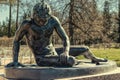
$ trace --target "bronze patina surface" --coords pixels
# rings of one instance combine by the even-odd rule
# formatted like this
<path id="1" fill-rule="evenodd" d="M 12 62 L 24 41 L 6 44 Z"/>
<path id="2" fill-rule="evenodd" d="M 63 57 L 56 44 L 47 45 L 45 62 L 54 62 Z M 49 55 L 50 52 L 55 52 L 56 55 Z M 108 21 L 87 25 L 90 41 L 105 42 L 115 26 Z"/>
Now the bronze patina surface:
<path id="1" fill-rule="evenodd" d="M 86 58 L 91 59 L 92 62 L 95 63 L 99 64 L 99 62 L 107 62 L 107 60 L 105 59 L 101 59 L 94 56 L 90 51 L 88 47 L 70 47 L 70 44 L 69 39 L 65 31 L 61 25 L 61 24 L 57 17 L 56 17 L 51 14 L 51 10 L 48 4 L 44 2 L 40 2 L 42 3 L 37 3 L 33 8 L 33 18 L 31 20 L 27 20 L 23 21 L 21 25 L 16 32 L 15 35 L 13 46 L 13 62 L 7 65 L 7 67 L 14 67 L 25 66 L 18 62 L 18 57 L 19 53 L 20 43 L 21 39 L 25 36 L 26 37 L 26 41 L 33 54 L 34 54 L 35 60 L 38 66 L 71 66 L 71 67 L 77 63 L 77 61 L 74 57 L 78 56 L 79 55 L 84 55 L 85 57 Z M 63 48 L 55 48 L 52 43 L 52 36 L 54 31 L 56 31 L 56 32 L 61 39 L 62 39 L 63 43 Z"/>

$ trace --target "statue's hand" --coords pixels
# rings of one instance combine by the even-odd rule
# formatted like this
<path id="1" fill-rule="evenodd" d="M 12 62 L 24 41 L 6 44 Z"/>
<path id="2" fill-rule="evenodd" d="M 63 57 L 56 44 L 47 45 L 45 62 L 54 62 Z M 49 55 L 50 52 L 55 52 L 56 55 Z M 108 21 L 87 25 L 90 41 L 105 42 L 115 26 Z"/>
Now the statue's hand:
<path id="1" fill-rule="evenodd" d="M 18 62 L 12 62 L 8 64 L 4 67 L 26 67 L 24 65 Z"/>
<path id="2" fill-rule="evenodd" d="M 68 53 L 62 53 L 60 56 L 60 62 L 64 64 L 68 64 L 67 63 L 69 57 Z"/>

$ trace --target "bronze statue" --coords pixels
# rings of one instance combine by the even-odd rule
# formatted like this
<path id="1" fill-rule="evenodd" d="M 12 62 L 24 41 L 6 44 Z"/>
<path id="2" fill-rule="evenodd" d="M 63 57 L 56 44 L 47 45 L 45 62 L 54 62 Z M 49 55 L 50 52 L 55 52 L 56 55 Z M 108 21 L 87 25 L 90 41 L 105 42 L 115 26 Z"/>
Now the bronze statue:
<path id="1" fill-rule="evenodd" d="M 23 22 L 16 32 L 13 45 L 13 62 L 7 65 L 8 66 L 24 66 L 18 62 L 18 57 L 20 45 L 20 41 L 23 37 L 24 36 L 26 37 L 26 41 L 29 47 L 33 53 L 37 64 L 39 66 L 71 66 L 75 65 L 77 61 L 74 57 L 80 55 L 84 55 L 86 59 L 87 58 L 90 59 L 95 63 L 104 62 L 108 61 L 105 59 L 101 59 L 97 58 L 90 52 L 89 48 L 85 47 L 80 47 L 76 48 L 74 47 L 70 47 L 70 44 L 69 39 L 63 28 L 60 23 L 57 17 L 51 15 L 51 10 L 49 6 L 46 3 L 42 2 L 44 3 L 39 3 L 34 6 L 33 11 L 33 17 L 29 22 L 28 20 L 24 21 Z M 54 47 L 52 43 L 52 36 L 54 29 L 63 41 L 63 48 L 54 48 Z"/>

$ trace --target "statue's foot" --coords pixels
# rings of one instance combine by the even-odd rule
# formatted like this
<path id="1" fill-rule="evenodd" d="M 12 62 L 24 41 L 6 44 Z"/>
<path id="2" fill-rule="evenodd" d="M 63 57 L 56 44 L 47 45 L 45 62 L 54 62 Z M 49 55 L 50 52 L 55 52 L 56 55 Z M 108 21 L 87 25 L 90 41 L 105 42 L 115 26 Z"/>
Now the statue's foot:
<path id="1" fill-rule="evenodd" d="M 97 64 L 95 65 L 100 65 L 99 61 L 100 62 L 107 62 L 108 60 L 107 59 L 97 58 L 95 59 L 90 62 L 95 63 Z"/>
<path id="2" fill-rule="evenodd" d="M 8 64 L 4 67 L 24 67 L 26 66 L 22 64 L 18 62 L 19 63 L 15 63 L 13 62 Z"/>

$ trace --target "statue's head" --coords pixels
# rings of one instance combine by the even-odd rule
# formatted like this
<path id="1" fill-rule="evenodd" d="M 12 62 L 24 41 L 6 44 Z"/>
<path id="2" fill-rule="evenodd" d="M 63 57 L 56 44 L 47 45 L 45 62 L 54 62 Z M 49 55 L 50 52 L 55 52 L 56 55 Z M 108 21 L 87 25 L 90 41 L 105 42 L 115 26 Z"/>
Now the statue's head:
<path id="1" fill-rule="evenodd" d="M 35 22 L 39 25 L 42 25 L 47 21 L 51 14 L 51 10 L 50 6 L 46 3 L 44 2 L 40 2 L 42 3 L 37 3 L 33 8 L 33 18 Z"/>
<path id="2" fill-rule="evenodd" d="M 38 3 L 34 6 L 33 11 L 33 18 L 36 14 L 37 17 L 44 18 L 48 18 L 49 17 L 51 13 L 51 9 L 49 5 L 47 3 L 43 2 L 39 3 Z"/>

